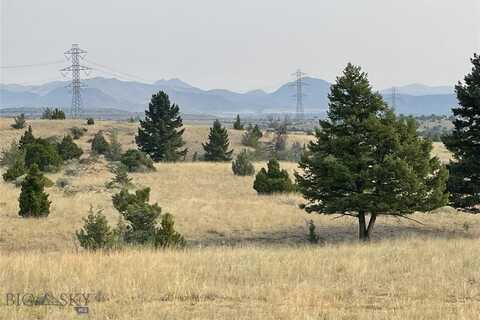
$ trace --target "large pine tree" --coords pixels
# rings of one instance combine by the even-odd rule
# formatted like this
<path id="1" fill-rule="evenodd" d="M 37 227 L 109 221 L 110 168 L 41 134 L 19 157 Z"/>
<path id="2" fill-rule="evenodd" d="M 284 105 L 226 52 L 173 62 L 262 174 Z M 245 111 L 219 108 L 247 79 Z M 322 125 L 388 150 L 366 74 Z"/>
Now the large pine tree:
<path id="1" fill-rule="evenodd" d="M 181 149 L 185 144 L 182 138 L 185 129 L 177 130 L 183 126 L 182 119 L 179 113 L 179 107 L 175 104 L 171 104 L 168 96 L 165 92 L 161 91 L 153 95 L 149 107 L 145 112 L 145 119 L 140 121 L 140 126 L 136 138 L 136 142 L 140 150 L 148 154 L 155 161 L 176 161 L 186 156 L 187 149 Z"/>
<path id="2" fill-rule="evenodd" d="M 446 146 L 453 154 L 455 160 L 449 164 L 450 177 L 448 183 L 448 189 L 450 193 L 450 201 L 455 206 L 470 211 L 479 212 L 480 198 L 480 56 L 475 54 L 473 59 L 471 59 L 473 66 L 471 73 L 467 74 L 464 79 L 464 83 L 459 82 L 456 87 L 456 92 L 459 106 L 453 109 L 455 120 L 453 121 L 454 127 L 452 134 L 443 138 L 443 141 Z"/>
<path id="3" fill-rule="evenodd" d="M 223 127 L 218 119 L 214 121 L 213 126 L 210 130 L 207 144 L 202 144 L 205 151 L 205 160 L 210 161 L 231 161 L 232 157 L 233 150 L 229 150 L 229 140 L 228 133 L 227 129 Z"/>
<path id="4" fill-rule="evenodd" d="M 299 189 L 308 202 L 305 206 L 306 211 L 327 214 L 341 214 L 354 217 L 359 221 L 359 239 L 368 241 L 378 215 L 404 216 L 417 210 L 428 211 L 445 204 L 448 196 L 445 191 L 446 187 L 447 172 L 437 159 L 430 156 L 432 143 L 417 136 L 415 121 L 411 119 L 398 119 L 379 94 L 373 92 L 366 75 L 359 67 L 348 64 L 342 75 L 330 89 L 328 119 L 320 121 L 320 129 L 316 129 L 316 140 L 311 142 L 299 165 L 303 172 L 296 174 Z M 366 219 L 370 215 L 368 225 Z"/>

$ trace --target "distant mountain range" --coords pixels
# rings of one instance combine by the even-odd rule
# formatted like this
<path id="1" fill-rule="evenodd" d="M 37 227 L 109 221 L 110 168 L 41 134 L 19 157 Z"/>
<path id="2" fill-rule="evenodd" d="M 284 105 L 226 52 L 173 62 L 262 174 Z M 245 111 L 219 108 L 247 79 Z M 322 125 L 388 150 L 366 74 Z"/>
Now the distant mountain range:
<path id="1" fill-rule="evenodd" d="M 240 114 L 283 113 L 294 112 L 296 104 L 294 83 L 286 83 L 274 92 L 268 93 L 262 90 L 255 90 L 244 93 L 239 93 L 223 89 L 203 90 L 192 86 L 178 79 L 160 80 L 152 84 L 130 81 L 124 81 L 113 78 L 98 77 L 85 80 L 87 87 L 83 91 L 83 100 L 85 108 L 112 108 L 132 112 L 142 112 L 147 106 L 152 94 L 161 90 L 169 94 L 171 101 L 179 105 L 183 113 L 224 115 L 240 113 Z M 414 84 L 396 88 L 395 103 L 397 113 L 417 115 L 442 114 L 449 114 L 452 107 L 457 104 L 453 87 L 434 87 L 418 84 Z M 23 107 L 34 108 L 55 107 L 68 108 L 71 103 L 71 92 L 66 88 L 67 82 L 56 81 L 37 86 L 7 85 L 0 85 L 0 108 L 14 108 Z M 324 80 L 308 77 L 303 80 L 307 84 L 305 88 L 304 107 L 306 113 L 320 114 L 325 113 L 328 107 L 328 95 L 331 84 Z M 387 89 L 380 92 L 388 103 L 393 103 L 392 95 L 393 89 Z"/>

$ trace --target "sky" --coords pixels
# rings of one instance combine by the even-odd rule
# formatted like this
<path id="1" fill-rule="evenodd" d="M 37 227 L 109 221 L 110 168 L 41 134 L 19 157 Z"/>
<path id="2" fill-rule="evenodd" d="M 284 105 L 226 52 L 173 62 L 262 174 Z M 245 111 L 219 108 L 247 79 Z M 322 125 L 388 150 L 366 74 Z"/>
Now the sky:
<path id="1" fill-rule="evenodd" d="M 252 0 L 81 0 L 1 0 L 0 83 L 34 84 L 65 79 L 58 70 L 68 65 L 63 54 L 75 42 L 88 52 L 83 64 L 97 68 L 87 76 L 114 77 L 138 81 L 151 82 L 164 78 L 178 78 L 203 89 L 223 88 L 242 92 L 254 89 L 273 90 L 293 78 L 292 73 L 299 67 L 310 76 L 333 82 L 349 61 L 363 67 L 376 89 L 415 83 L 434 85 L 454 85 L 471 69 L 469 61 L 474 52 L 480 52 L 480 5 L 478 0 Z M 11 67 L 16 65 L 51 64 L 32 67 Z"/>

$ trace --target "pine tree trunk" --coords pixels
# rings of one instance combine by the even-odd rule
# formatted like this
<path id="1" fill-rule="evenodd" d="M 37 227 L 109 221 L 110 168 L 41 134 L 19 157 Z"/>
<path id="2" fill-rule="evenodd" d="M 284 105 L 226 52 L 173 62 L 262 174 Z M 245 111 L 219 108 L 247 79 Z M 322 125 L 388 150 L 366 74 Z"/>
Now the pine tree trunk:
<path id="1" fill-rule="evenodd" d="M 376 221 L 377 215 L 378 214 L 371 214 L 371 216 L 368 225 L 368 227 L 366 223 L 366 216 L 364 211 L 359 211 L 358 215 L 359 223 L 359 240 L 362 241 L 368 241 L 370 240 L 370 236 Z"/>
<path id="2" fill-rule="evenodd" d="M 358 215 L 359 223 L 359 240 L 362 241 L 367 241 L 367 233 L 365 216 L 365 212 L 363 211 L 359 211 Z"/>

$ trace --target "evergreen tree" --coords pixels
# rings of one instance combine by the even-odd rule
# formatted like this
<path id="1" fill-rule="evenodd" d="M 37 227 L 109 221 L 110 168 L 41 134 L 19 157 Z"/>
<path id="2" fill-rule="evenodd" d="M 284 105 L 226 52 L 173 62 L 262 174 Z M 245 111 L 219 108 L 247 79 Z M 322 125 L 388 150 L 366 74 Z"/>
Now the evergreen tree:
<path id="1" fill-rule="evenodd" d="M 21 186 L 21 191 L 19 199 L 19 206 L 20 208 L 19 215 L 23 217 L 36 217 L 36 218 L 48 216 L 51 202 L 48 199 L 48 195 L 44 191 L 44 183 L 45 179 L 39 170 L 38 165 L 33 165 L 30 169 L 28 174 Z"/>
<path id="2" fill-rule="evenodd" d="M 59 154 L 62 158 L 64 160 L 68 160 L 73 159 L 80 158 L 83 153 L 82 149 L 76 145 L 71 136 L 67 134 L 63 139 L 60 144 L 57 145 L 57 149 Z"/>
<path id="3" fill-rule="evenodd" d="M 250 157 L 247 151 L 248 150 L 243 149 L 237 156 L 236 161 L 235 159 L 232 163 L 232 170 L 235 175 L 242 176 L 250 176 L 254 174 L 255 170 L 253 165 L 250 160 Z"/>
<path id="4" fill-rule="evenodd" d="M 233 125 L 233 128 L 236 130 L 243 130 L 244 128 L 242 122 L 241 124 L 240 116 L 237 114 L 236 120 Z"/>
<path id="5" fill-rule="evenodd" d="M 228 131 L 225 127 L 224 129 L 218 119 L 214 121 L 213 126 L 210 130 L 207 144 L 202 144 L 205 151 L 204 159 L 208 161 L 227 161 L 231 160 L 233 150 L 228 151 L 229 145 Z"/>
<path id="6" fill-rule="evenodd" d="M 104 134 L 100 131 L 95 134 L 95 135 L 91 143 L 91 149 L 94 153 L 99 154 L 107 155 L 108 154 L 110 150 L 110 146 L 109 144 L 103 135 Z"/>
<path id="7" fill-rule="evenodd" d="M 259 194 L 286 193 L 289 192 L 293 192 L 295 188 L 286 170 L 281 170 L 279 162 L 275 159 L 271 159 L 267 165 L 267 171 L 263 167 L 256 175 L 253 187 Z"/>
<path id="8" fill-rule="evenodd" d="M 479 212 L 480 198 L 480 55 L 475 54 L 473 59 L 471 59 L 473 66 L 471 73 L 467 74 L 464 79 L 464 83 L 459 82 L 456 87 L 456 93 L 459 104 L 459 107 L 453 109 L 454 119 L 453 123 L 454 127 L 452 134 L 443 138 L 444 143 L 448 150 L 452 152 L 455 160 L 451 162 L 448 166 L 450 173 L 448 184 L 448 190 L 450 193 L 450 200 L 453 205 L 468 211 Z"/>
<path id="9" fill-rule="evenodd" d="M 155 237 L 154 245 L 157 247 L 166 248 L 176 247 L 180 247 L 180 248 L 185 246 L 186 242 L 183 236 L 174 229 L 174 219 L 172 215 L 167 213 L 162 216 L 161 227 L 157 231 Z"/>
<path id="10" fill-rule="evenodd" d="M 84 225 L 81 230 L 76 232 L 77 239 L 78 239 L 82 247 L 88 250 L 92 250 L 107 249 L 111 248 L 114 244 L 114 231 L 110 227 L 106 218 L 101 211 L 94 213 L 91 206 L 88 217 L 83 219 Z"/>
<path id="11" fill-rule="evenodd" d="M 320 129 L 316 129 L 316 139 L 309 144 L 308 149 L 303 155 L 299 165 L 303 172 L 296 175 L 298 187 L 308 202 L 304 207 L 309 212 L 316 212 L 326 214 L 341 214 L 357 218 L 359 223 L 359 239 L 368 241 L 378 215 L 404 216 L 415 211 L 427 211 L 445 205 L 448 196 L 445 185 L 448 174 L 437 158 L 431 158 L 432 143 L 417 136 L 415 120 L 411 118 L 398 120 L 393 112 L 382 99 L 379 93 L 373 93 L 366 74 L 358 67 L 348 64 L 342 75 L 330 89 L 328 119 L 320 121 Z M 367 225 L 366 218 L 369 214 L 370 219 Z"/>
<path id="12" fill-rule="evenodd" d="M 35 138 L 33 134 L 33 132 L 31 126 L 29 126 L 27 132 L 26 130 L 20 139 L 19 143 L 19 147 L 22 149 L 24 149 L 26 145 L 30 144 L 34 142 L 35 142 Z"/>
<path id="13" fill-rule="evenodd" d="M 140 126 L 136 138 L 136 142 L 140 150 L 146 153 L 155 161 L 176 161 L 184 157 L 187 153 L 187 149 L 181 149 L 185 144 L 182 138 L 185 129 L 176 130 L 182 127 L 183 123 L 179 113 L 179 107 L 175 104 L 171 105 L 168 95 L 165 92 L 161 91 L 153 95 L 149 105 L 149 109 L 145 111 L 145 120 L 140 120 Z"/>

